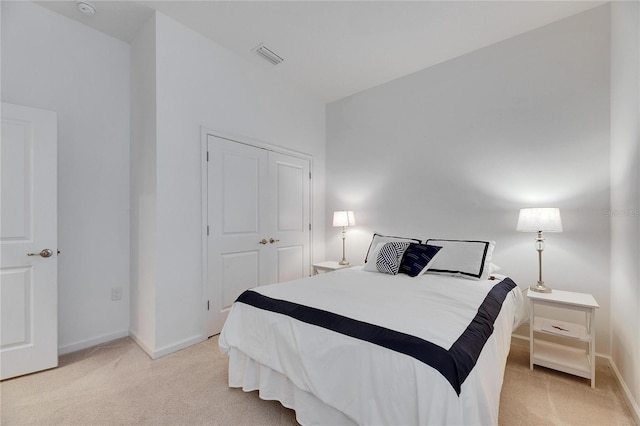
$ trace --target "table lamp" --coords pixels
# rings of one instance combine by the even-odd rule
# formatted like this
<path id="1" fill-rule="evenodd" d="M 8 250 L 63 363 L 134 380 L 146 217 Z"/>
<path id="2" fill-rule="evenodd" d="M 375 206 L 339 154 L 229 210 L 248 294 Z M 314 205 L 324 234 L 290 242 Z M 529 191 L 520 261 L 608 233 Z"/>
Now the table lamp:
<path id="1" fill-rule="evenodd" d="M 553 290 L 546 286 L 542 278 L 542 252 L 544 249 L 544 239 L 541 232 L 562 232 L 562 226 L 560 212 L 558 208 L 524 208 L 520 210 L 517 226 L 517 231 L 524 232 L 537 232 L 537 237 L 535 241 L 535 247 L 538 252 L 539 270 L 539 276 L 537 284 L 530 287 L 532 291 L 545 293 L 549 293 Z"/>
<path id="2" fill-rule="evenodd" d="M 345 254 L 346 227 L 355 225 L 355 220 L 353 211 L 334 211 L 333 220 L 333 226 L 336 227 L 342 226 L 342 260 L 338 263 L 341 265 L 349 265 L 349 263 L 346 259 Z"/>

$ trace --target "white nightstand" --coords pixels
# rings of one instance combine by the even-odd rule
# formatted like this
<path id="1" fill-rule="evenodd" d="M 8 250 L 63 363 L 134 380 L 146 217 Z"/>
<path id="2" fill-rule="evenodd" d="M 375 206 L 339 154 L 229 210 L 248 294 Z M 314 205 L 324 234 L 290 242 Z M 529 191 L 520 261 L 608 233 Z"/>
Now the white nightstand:
<path id="1" fill-rule="evenodd" d="M 527 296 L 530 302 L 530 367 L 533 371 L 534 364 L 586 378 L 591 380 L 591 388 L 595 387 L 595 310 L 599 305 L 591 294 L 554 290 L 550 293 L 541 293 L 528 290 Z M 584 312 L 585 318 L 582 324 L 568 322 L 537 316 L 535 312 L 538 306 L 548 306 L 559 309 Z M 564 339 L 584 342 L 585 349 L 547 341 L 539 337 L 546 334 Z"/>
<path id="2" fill-rule="evenodd" d="M 323 262 L 316 263 L 312 265 L 314 275 L 315 275 L 321 272 L 329 272 L 337 270 L 351 267 L 353 265 L 347 264 L 349 265 L 341 265 L 336 261 L 327 261 Z"/>

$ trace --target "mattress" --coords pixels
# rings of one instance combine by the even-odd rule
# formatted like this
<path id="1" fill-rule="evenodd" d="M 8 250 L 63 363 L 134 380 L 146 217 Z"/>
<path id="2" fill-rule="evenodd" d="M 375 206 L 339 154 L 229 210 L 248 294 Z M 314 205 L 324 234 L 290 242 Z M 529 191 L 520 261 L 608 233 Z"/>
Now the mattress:
<path id="1" fill-rule="evenodd" d="M 517 286 L 507 277 L 476 281 L 455 277 L 426 274 L 417 277 L 371 273 L 356 267 L 302 279 L 255 288 L 242 294 L 233 306 L 219 339 L 220 350 L 230 355 L 229 386 L 259 391 L 262 398 L 278 400 L 295 411 L 299 422 L 307 424 L 497 424 L 500 392 L 512 331 L 525 319 L 523 297 Z"/>

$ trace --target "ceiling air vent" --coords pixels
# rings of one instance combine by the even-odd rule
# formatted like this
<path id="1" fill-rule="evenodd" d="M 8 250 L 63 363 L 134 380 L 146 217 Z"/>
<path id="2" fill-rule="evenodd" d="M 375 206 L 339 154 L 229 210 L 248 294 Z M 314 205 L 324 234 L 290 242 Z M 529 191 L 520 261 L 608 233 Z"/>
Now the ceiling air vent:
<path id="1" fill-rule="evenodd" d="M 278 65 L 285 60 L 263 44 L 258 45 L 253 51 L 267 61 L 274 65 Z"/>

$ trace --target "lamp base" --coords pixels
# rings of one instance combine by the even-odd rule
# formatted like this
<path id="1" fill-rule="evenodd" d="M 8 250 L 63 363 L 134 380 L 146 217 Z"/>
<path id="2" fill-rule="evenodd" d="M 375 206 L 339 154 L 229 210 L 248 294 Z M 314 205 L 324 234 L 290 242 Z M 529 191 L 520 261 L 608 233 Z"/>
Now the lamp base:
<path id="1" fill-rule="evenodd" d="M 351 264 L 347 261 L 343 259 L 344 260 L 339 261 L 339 265 L 346 266 L 346 265 L 350 265 Z"/>
<path id="2" fill-rule="evenodd" d="M 543 282 L 539 282 L 535 285 L 531 285 L 529 289 L 532 291 L 543 293 L 551 293 L 552 291 L 552 289 L 546 286 L 545 285 Z"/>

